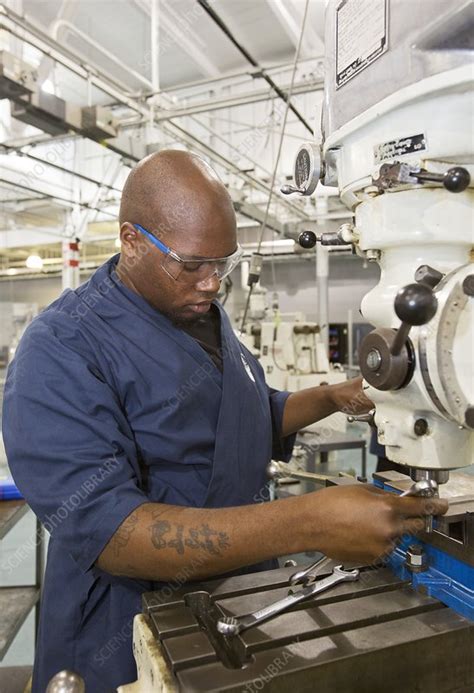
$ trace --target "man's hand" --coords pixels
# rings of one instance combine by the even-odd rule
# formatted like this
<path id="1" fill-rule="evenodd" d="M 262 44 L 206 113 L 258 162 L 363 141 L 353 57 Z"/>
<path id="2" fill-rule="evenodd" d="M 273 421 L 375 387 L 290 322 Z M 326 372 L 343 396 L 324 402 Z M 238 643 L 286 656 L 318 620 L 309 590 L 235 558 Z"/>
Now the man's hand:
<path id="1" fill-rule="evenodd" d="M 363 388 L 363 377 L 359 377 L 334 385 L 332 391 L 332 396 L 338 411 L 348 414 L 361 414 L 370 411 L 375 405 L 365 394 Z"/>
<path id="2" fill-rule="evenodd" d="M 306 533 L 312 533 L 314 548 L 332 558 L 343 561 L 372 562 L 381 557 L 386 556 L 394 549 L 398 540 L 405 534 L 416 534 L 424 529 L 424 517 L 431 514 L 435 515 L 444 514 L 448 508 L 448 502 L 443 499 L 408 497 L 401 498 L 395 494 L 380 490 L 369 484 L 349 486 L 335 486 L 311 493 L 301 497 L 301 502 L 306 502 L 307 519 L 304 525 Z"/>

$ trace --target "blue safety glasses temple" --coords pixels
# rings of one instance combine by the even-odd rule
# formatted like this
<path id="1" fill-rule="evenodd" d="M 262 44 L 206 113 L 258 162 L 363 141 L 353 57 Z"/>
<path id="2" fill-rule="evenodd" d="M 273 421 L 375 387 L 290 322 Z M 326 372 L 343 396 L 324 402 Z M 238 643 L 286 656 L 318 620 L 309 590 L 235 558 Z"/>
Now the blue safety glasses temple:
<path id="1" fill-rule="evenodd" d="M 210 258 L 194 257 L 181 257 L 178 253 L 162 242 L 152 233 L 139 224 L 133 223 L 134 228 L 149 239 L 151 243 L 161 251 L 165 256 L 162 266 L 169 276 L 176 280 L 191 282 L 201 281 L 210 277 L 215 274 L 221 280 L 227 276 L 236 267 L 243 255 L 243 249 L 238 245 L 236 251 L 230 255 L 225 257 Z"/>

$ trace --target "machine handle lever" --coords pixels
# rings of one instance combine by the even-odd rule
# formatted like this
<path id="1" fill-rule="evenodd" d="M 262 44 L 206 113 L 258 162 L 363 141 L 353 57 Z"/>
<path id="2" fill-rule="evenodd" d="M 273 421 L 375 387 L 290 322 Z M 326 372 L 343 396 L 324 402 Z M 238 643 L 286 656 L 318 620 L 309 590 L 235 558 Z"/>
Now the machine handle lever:
<path id="1" fill-rule="evenodd" d="M 298 237 L 298 242 L 300 246 L 306 249 L 313 248 L 318 242 L 323 246 L 343 246 L 352 245 L 353 241 L 351 231 L 353 227 L 348 224 L 343 224 L 337 232 L 325 232 L 317 235 L 314 231 L 306 230 L 300 233 Z"/>
<path id="2" fill-rule="evenodd" d="M 371 427 L 375 425 L 374 418 L 375 413 L 375 409 L 373 409 L 368 412 L 363 414 L 357 415 L 347 415 L 347 420 L 349 423 L 358 422 L 368 423 Z"/>
<path id="3" fill-rule="evenodd" d="M 424 183 L 424 181 L 441 183 L 448 191 L 455 193 L 463 192 L 470 185 L 471 179 L 468 170 L 462 167 L 454 167 L 449 169 L 443 174 L 439 174 L 423 170 L 418 172 L 414 171 L 410 172 L 409 176 L 416 178 L 418 182 Z"/>
<path id="4" fill-rule="evenodd" d="M 436 313 L 438 302 L 431 288 L 425 284 L 417 283 L 412 283 L 400 289 L 395 298 L 394 308 L 398 318 L 402 321 L 395 338 L 390 349 L 391 356 L 396 356 L 400 354 L 407 340 L 409 332 L 412 326 L 420 326 L 429 322 Z"/>
<path id="5" fill-rule="evenodd" d="M 307 191 L 303 188 L 302 188 L 287 184 L 285 184 L 280 188 L 280 192 L 285 195 L 289 195 L 293 193 L 297 193 L 301 195 L 304 195 Z"/>

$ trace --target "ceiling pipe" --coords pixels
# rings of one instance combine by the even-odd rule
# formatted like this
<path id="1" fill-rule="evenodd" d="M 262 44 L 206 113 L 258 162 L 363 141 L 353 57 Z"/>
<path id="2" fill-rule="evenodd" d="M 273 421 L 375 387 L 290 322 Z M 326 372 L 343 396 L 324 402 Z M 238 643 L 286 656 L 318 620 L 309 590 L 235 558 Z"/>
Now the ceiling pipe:
<path id="1" fill-rule="evenodd" d="M 87 81 L 119 103 L 128 107 L 146 119 L 150 117 L 150 109 L 146 105 L 138 103 L 124 91 L 122 86 L 109 76 L 105 77 L 101 76 L 98 70 L 84 61 L 78 62 L 78 58 L 68 49 L 61 46 L 60 49 L 55 45 L 53 39 L 23 18 L 4 7 L 0 4 L 0 29 L 4 29 L 12 35 L 33 46 Z M 255 189 L 269 194 L 269 186 L 241 169 L 235 164 L 224 156 L 207 145 L 182 127 L 171 122 L 161 126 L 165 133 L 185 143 L 192 146 L 228 171 L 237 175 Z M 308 219 L 308 214 L 297 205 L 286 199 L 281 201 L 286 208 L 291 210 L 301 218 Z"/>
<path id="2" fill-rule="evenodd" d="M 174 86 L 165 90 L 158 90 L 155 95 L 153 92 L 144 94 L 147 98 L 161 93 L 165 93 L 169 94 L 173 92 L 204 86 L 208 86 L 218 82 L 246 76 L 252 79 L 252 80 L 262 78 L 261 69 L 253 71 L 249 70 L 241 70 L 229 72 L 216 77 L 197 80 Z M 266 72 L 275 71 L 282 72 L 292 67 L 293 62 L 285 62 L 261 68 Z M 305 62 L 315 62 L 319 64 L 322 70 L 324 58 L 318 57 L 312 58 L 303 58 L 298 61 L 298 65 Z"/>
<path id="3" fill-rule="evenodd" d="M 93 211 L 97 211 L 116 220 L 117 215 L 102 209 L 94 207 L 87 203 L 79 202 L 54 194 L 44 192 L 9 180 L 4 178 L 0 178 L 0 184 L 5 184 L 15 188 L 19 188 L 42 196 L 41 199 L 49 199 L 67 203 L 73 207 L 76 206 Z"/>
<path id="4" fill-rule="evenodd" d="M 157 116 L 157 121 L 162 121 L 194 114 L 202 113 L 250 104 L 269 100 L 268 89 L 251 92 L 247 92 L 243 94 L 238 94 L 221 99 L 210 100 L 197 102 L 187 107 L 167 111 L 163 109 Z M 318 84 L 313 81 L 301 82 L 293 87 L 293 94 L 304 94 L 310 92 L 323 91 L 323 79 Z M 289 88 L 285 85 L 282 89 L 282 93 L 286 94 Z"/>
<path id="5" fill-rule="evenodd" d="M 25 157 L 67 174 L 95 185 L 103 187 L 116 192 L 121 193 L 121 190 L 112 186 L 75 171 L 66 168 L 43 159 L 27 152 L 24 152 L 16 148 L 4 144 L 0 144 L 0 149 L 6 149 L 8 154 L 13 153 L 20 157 Z"/>
<path id="6" fill-rule="evenodd" d="M 217 13 L 209 4 L 207 0 L 197 0 L 206 13 L 210 16 L 237 49 L 253 67 L 258 68 L 262 77 L 282 100 L 287 103 L 290 109 L 297 117 L 311 135 L 314 135 L 313 130 L 295 106 L 291 102 L 288 97 L 274 81 L 272 78 L 237 40 L 222 19 Z"/>

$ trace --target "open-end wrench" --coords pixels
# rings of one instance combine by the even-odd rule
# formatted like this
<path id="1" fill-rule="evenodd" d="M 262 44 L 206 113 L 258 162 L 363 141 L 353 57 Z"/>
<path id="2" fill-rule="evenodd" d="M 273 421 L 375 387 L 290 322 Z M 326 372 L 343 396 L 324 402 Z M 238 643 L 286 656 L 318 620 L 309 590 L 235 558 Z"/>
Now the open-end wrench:
<path id="1" fill-rule="evenodd" d="M 313 573 L 317 568 L 321 568 L 325 562 L 329 562 L 331 560 L 326 557 L 322 557 L 308 567 L 297 571 L 290 576 L 289 581 L 290 585 L 295 586 L 293 585 L 301 584 L 305 585 L 312 580 L 316 577 Z"/>
<path id="2" fill-rule="evenodd" d="M 345 571 L 341 565 L 335 567 L 332 574 L 327 577 L 322 579 L 259 610 L 245 616 L 238 618 L 231 616 L 221 618 L 217 623 L 217 628 L 220 633 L 229 636 L 234 636 L 271 618 L 281 613 L 290 607 L 302 601 L 310 598 L 320 593 L 341 582 L 358 580 L 359 574 L 359 570 L 355 569 L 350 571 Z"/>
<path id="3" fill-rule="evenodd" d="M 412 485 L 408 490 L 400 494 L 401 497 L 407 496 L 432 497 L 438 497 L 438 483 L 433 479 L 422 479 L 412 484 Z M 433 531 L 433 516 L 429 515 L 425 517 L 425 532 L 430 533 Z"/>

